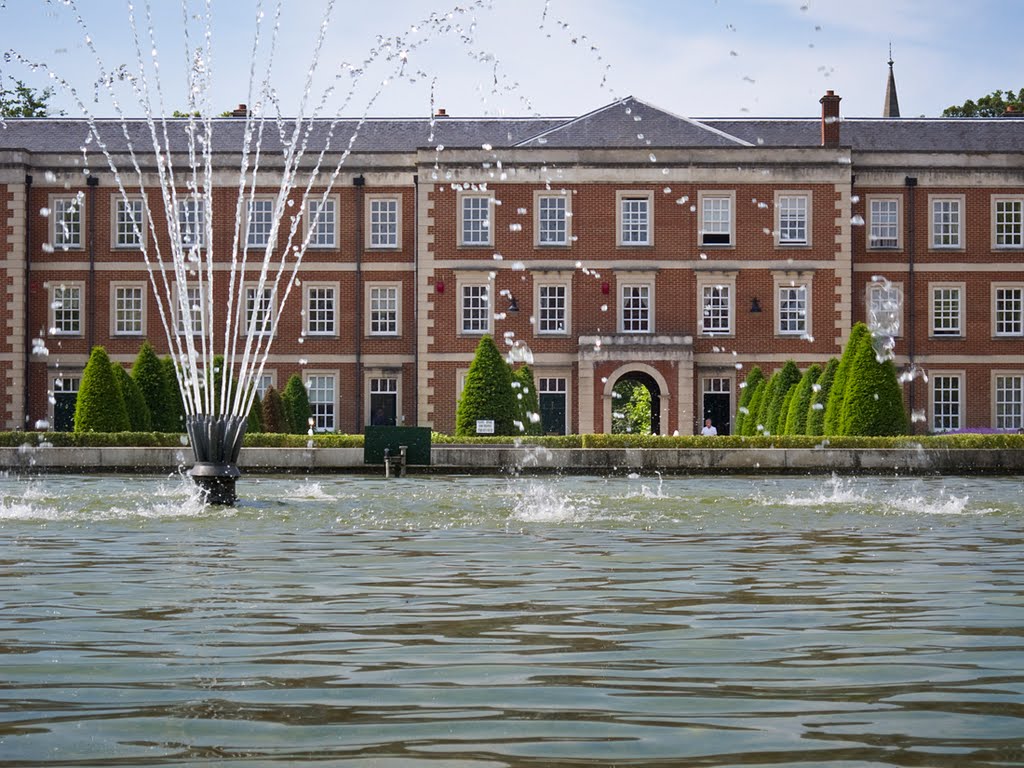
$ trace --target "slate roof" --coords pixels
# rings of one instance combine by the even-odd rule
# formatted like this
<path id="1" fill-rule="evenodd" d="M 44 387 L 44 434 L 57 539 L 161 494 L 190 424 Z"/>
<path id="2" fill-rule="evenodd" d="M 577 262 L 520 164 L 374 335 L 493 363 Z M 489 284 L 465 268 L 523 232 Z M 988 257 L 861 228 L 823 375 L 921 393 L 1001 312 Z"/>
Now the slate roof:
<path id="1" fill-rule="evenodd" d="M 629 97 L 578 117 L 490 118 L 437 117 L 433 123 L 424 118 L 373 118 L 360 125 L 355 119 L 339 120 L 330 143 L 333 151 L 347 148 L 354 132 L 353 151 L 372 153 L 407 152 L 442 145 L 448 148 L 479 148 L 488 143 L 494 148 L 649 149 L 677 148 L 816 147 L 820 144 L 820 118 L 685 118 Z M 887 152 L 1024 152 L 1024 118 L 844 118 L 841 124 L 841 143 L 858 151 Z M 48 118 L 42 119 L 8 119 L 0 129 L 0 149 L 19 149 L 34 152 L 79 153 L 89 134 L 89 124 L 83 119 Z M 213 145 L 216 152 L 236 152 L 242 145 L 244 121 L 237 117 L 214 120 Z M 97 120 L 99 134 L 113 151 L 125 150 L 126 143 L 118 120 Z M 146 120 L 134 119 L 126 122 L 135 149 L 151 152 L 152 143 Z M 187 150 L 186 119 L 167 121 L 172 152 Z M 277 125 L 269 120 L 264 125 L 263 152 L 279 153 L 283 146 Z M 318 120 L 313 124 L 309 147 L 318 148 L 328 140 L 330 120 Z M 94 143 L 88 145 L 91 154 L 98 150 Z"/>

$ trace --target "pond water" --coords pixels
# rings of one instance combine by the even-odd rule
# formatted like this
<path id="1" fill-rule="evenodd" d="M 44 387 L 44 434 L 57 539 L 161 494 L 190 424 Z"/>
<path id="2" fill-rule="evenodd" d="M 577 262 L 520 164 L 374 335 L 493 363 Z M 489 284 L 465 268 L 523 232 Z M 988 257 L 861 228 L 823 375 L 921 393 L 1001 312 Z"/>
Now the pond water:
<path id="1" fill-rule="evenodd" d="M 360 477 L 243 477 L 238 509 L 204 508 L 181 478 L 51 476 L 30 481 L 10 475 L 0 477 L 0 766 L 298 765 L 471 767 L 579 765 L 750 766 L 1024 766 L 1024 497 L 1021 478 L 549 478 L 415 477 L 390 481 Z"/>

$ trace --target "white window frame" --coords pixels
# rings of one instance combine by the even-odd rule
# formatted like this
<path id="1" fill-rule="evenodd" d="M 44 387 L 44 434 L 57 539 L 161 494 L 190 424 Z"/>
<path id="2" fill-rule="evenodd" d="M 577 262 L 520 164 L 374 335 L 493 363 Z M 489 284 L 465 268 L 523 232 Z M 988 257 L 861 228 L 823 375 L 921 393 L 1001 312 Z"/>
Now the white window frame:
<path id="1" fill-rule="evenodd" d="M 324 200 L 321 194 L 314 196 L 312 195 L 306 199 L 303 220 L 303 236 L 308 239 L 310 249 L 326 250 L 337 249 L 339 240 L 340 199 L 338 195 L 330 195 Z M 313 227 L 317 212 L 320 208 L 322 204 L 328 215 L 323 215 L 317 220 L 315 230 Z"/>
<path id="2" fill-rule="evenodd" d="M 140 250 L 146 247 L 147 241 L 147 231 L 148 227 L 144 199 L 138 196 L 129 196 L 127 200 L 118 193 L 111 195 L 110 203 L 111 217 L 111 247 L 115 250 Z M 128 219 L 127 210 L 128 205 L 138 208 L 137 214 L 139 217 L 136 223 L 137 233 Z M 136 234 L 139 239 L 134 239 Z"/>
<path id="3" fill-rule="evenodd" d="M 177 214 L 179 232 L 182 247 L 186 249 L 200 249 L 206 247 L 206 217 L 208 213 L 205 198 L 188 196 L 177 199 Z M 198 235 L 195 242 L 189 242 L 185 236 L 187 225 L 194 225 Z"/>
<path id="4" fill-rule="evenodd" d="M 338 303 L 340 292 L 340 285 L 336 282 L 308 282 L 303 284 L 303 329 L 306 336 L 335 338 L 339 337 L 339 312 Z M 314 328 L 314 312 L 323 312 L 321 308 L 313 306 L 313 291 L 331 291 L 331 299 L 330 318 L 317 319 L 317 323 L 329 323 L 330 329 Z M 317 301 L 321 301 L 320 296 Z"/>
<path id="5" fill-rule="evenodd" d="M 1019 430 L 1024 428 L 1024 370 L 994 370 L 991 375 L 992 381 L 992 419 L 991 423 L 994 429 Z M 1016 396 L 1000 400 L 1000 394 L 1016 389 Z M 1015 380 L 1015 387 L 1007 387 L 1008 380 Z"/>
<path id="6" fill-rule="evenodd" d="M 723 338 L 736 337 L 736 273 L 714 272 L 697 273 L 696 299 L 695 303 L 697 315 L 696 324 L 698 336 L 710 338 Z M 726 308 L 728 326 L 728 330 L 707 330 L 705 326 L 705 288 L 713 290 L 719 288 L 726 289 L 728 301 Z"/>
<path id="7" fill-rule="evenodd" d="M 929 427 L 932 432 L 943 432 L 959 430 L 965 428 L 966 400 L 966 377 L 964 371 L 932 371 L 928 388 L 929 398 Z M 948 380 L 957 380 L 957 388 L 956 413 L 941 413 L 942 420 L 956 418 L 956 424 L 949 423 L 939 427 L 940 416 L 937 412 L 936 392 L 940 383 L 944 383 Z"/>
<path id="8" fill-rule="evenodd" d="M 495 239 L 494 233 L 495 225 L 495 209 L 494 194 L 490 192 L 466 191 L 458 193 L 457 201 L 458 209 L 458 247 L 471 248 L 493 247 Z M 480 239 L 466 239 L 466 209 L 468 200 L 483 200 L 487 203 L 481 210 L 486 209 L 487 215 L 486 219 L 480 219 L 480 233 L 487 236 Z"/>
<path id="9" fill-rule="evenodd" d="M 256 292 L 259 288 L 258 282 L 244 284 L 243 301 L 241 309 L 243 313 L 240 331 L 243 336 L 249 335 L 251 322 L 256 311 L 268 312 L 268 321 L 263 329 L 254 331 L 253 336 L 274 336 L 276 329 L 277 295 L 275 288 L 269 284 L 263 285 L 264 297 L 259 301 L 268 301 L 269 305 L 264 309 L 260 310 L 255 303 L 257 299 Z"/>
<path id="10" fill-rule="evenodd" d="M 791 284 L 787 281 L 775 285 L 775 322 L 776 336 L 795 336 L 799 337 L 810 333 L 811 292 L 809 284 L 805 281 L 796 281 Z M 784 327 L 788 323 L 790 327 Z"/>
<path id="11" fill-rule="evenodd" d="M 456 280 L 457 302 L 457 336 L 481 336 L 492 331 L 494 320 L 494 283 L 485 272 L 474 275 L 458 276 Z M 483 319 L 483 327 L 466 329 L 467 313 L 465 288 L 484 288 L 487 299 L 482 310 L 476 307 L 476 311 L 481 312 L 479 319 Z"/>
<path id="12" fill-rule="evenodd" d="M 189 294 L 196 293 L 199 300 L 199 308 L 197 309 L 190 302 L 189 306 L 193 321 L 193 336 L 199 336 L 203 334 L 203 326 L 207 309 L 206 304 L 209 288 L 208 284 L 199 285 L 194 283 L 188 283 L 187 288 Z M 176 283 L 173 288 L 173 302 L 174 332 L 180 336 L 186 335 L 186 328 L 180 306 L 180 286 Z"/>
<path id="13" fill-rule="evenodd" d="M 929 323 L 929 337 L 938 339 L 945 338 L 956 338 L 963 339 L 966 335 L 965 320 L 965 306 L 966 288 L 964 283 L 942 282 L 929 283 L 928 289 Z M 953 291 L 957 291 L 957 311 L 955 332 L 938 332 L 937 323 L 939 319 L 936 302 L 936 295 L 938 291 Z"/>
<path id="14" fill-rule="evenodd" d="M 899 299 L 899 324 L 898 331 L 893 335 L 895 339 L 903 336 L 904 320 L 904 302 L 903 282 L 890 282 L 888 286 L 882 283 L 874 282 L 866 283 L 865 290 L 865 323 L 870 319 L 872 305 L 876 300 L 880 303 L 882 300 L 881 292 L 884 290 L 889 291 L 895 291 Z"/>
<path id="15" fill-rule="evenodd" d="M 306 387 L 311 409 L 311 417 L 314 421 L 313 432 L 320 433 L 336 432 L 338 428 L 339 400 L 338 384 L 339 380 L 339 372 L 335 370 L 305 370 L 303 374 L 303 382 Z M 332 391 L 332 399 L 329 412 L 318 413 L 317 407 L 327 403 L 314 399 L 314 391 L 311 387 L 311 381 L 314 377 L 330 379 Z"/>
<path id="16" fill-rule="evenodd" d="M 570 336 L 572 327 L 572 272 L 558 271 L 560 272 L 543 272 L 535 275 L 533 281 L 534 288 L 535 326 L 535 335 L 540 336 Z M 560 330 L 546 330 L 541 326 L 544 319 L 545 300 L 543 297 L 544 289 L 559 288 L 564 289 L 564 304 L 562 322 L 564 327 Z"/>
<path id="17" fill-rule="evenodd" d="M 865 226 L 866 244 L 866 249 L 872 251 L 897 251 L 902 250 L 903 231 L 902 222 L 902 214 L 903 200 L 902 196 L 886 195 L 866 195 L 865 206 L 868 219 Z M 873 209 L 875 203 L 890 205 L 894 207 L 893 211 L 885 211 L 886 222 L 876 221 L 882 217 L 882 211 L 877 212 Z M 883 238 L 877 236 L 878 232 L 883 226 L 887 229 L 892 228 L 895 234 L 895 238 Z M 890 214 L 896 218 L 894 222 L 887 221 Z"/>
<path id="18" fill-rule="evenodd" d="M 736 242 L 736 195 L 735 190 L 699 190 L 698 195 L 698 245 L 702 248 L 735 248 Z M 720 216 L 714 219 L 715 231 L 706 231 L 712 221 L 708 215 L 718 202 L 718 209 L 727 209 L 727 231 L 723 231 L 720 226 Z M 728 242 L 712 242 L 707 239 L 711 237 L 719 237 L 723 235 L 727 236 Z"/>
<path id="19" fill-rule="evenodd" d="M 64 281 L 59 283 L 50 283 L 48 293 L 49 304 L 48 317 L 48 326 L 53 336 L 68 337 L 84 337 L 85 327 L 86 292 L 84 282 L 78 281 Z M 68 299 L 67 294 L 73 292 L 77 293 L 77 306 L 74 310 L 75 314 L 74 323 L 78 328 L 69 330 L 58 325 L 59 313 L 72 311 L 63 305 Z M 71 320 L 70 316 L 62 321 L 66 323 Z M 55 306 L 58 301 L 62 303 L 60 307 Z"/>
<path id="20" fill-rule="evenodd" d="M 775 243 L 776 247 L 788 248 L 792 247 L 801 248 L 812 246 L 811 231 L 812 195 L 810 191 L 804 191 L 776 190 L 775 195 Z M 803 238 L 785 238 L 786 227 L 783 218 L 788 206 L 802 200 L 802 218 Z"/>
<path id="21" fill-rule="evenodd" d="M 653 192 L 642 190 L 619 190 L 616 194 L 617 228 L 617 246 L 627 248 L 652 246 L 654 242 L 654 217 Z M 634 224 L 631 220 L 635 214 L 636 220 L 637 239 L 627 239 L 627 232 L 632 230 L 627 228 Z M 626 205 L 642 203 L 642 211 L 638 207 L 635 213 L 627 214 Z"/>
<path id="22" fill-rule="evenodd" d="M 402 200 L 400 195 L 392 193 L 374 193 L 365 195 L 364 218 L 365 247 L 369 250 L 399 250 L 402 246 Z M 384 204 L 394 204 L 392 227 L 393 231 L 381 229 L 387 222 L 380 220 L 381 212 L 378 208 Z"/>
<path id="23" fill-rule="evenodd" d="M 110 328 L 111 336 L 129 336 L 140 337 L 146 335 L 147 297 L 147 284 L 143 282 L 119 282 L 111 282 L 109 291 L 110 303 Z M 119 293 L 126 290 L 138 291 L 138 330 L 124 330 L 120 327 L 121 311 Z"/>
<path id="24" fill-rule="evenodd" d="M 542 190 L 534 190 L 534 245 L 538 248 L 562 248 L 570 246 L 572 235 L 572 194 L 566 191 L 559 193 Z M 562 216 L 560 221 L 544 215 L 544 200 L 556 200 L 560 202 Z M 546 234 L 550 231 L 545 228 L 545 222 L 556 221 L 556 232 L 561 235 L 563 239 L 545 239 Z"/>
<path id="25" fill-rule="evenodd" d="M 245 229 L 245 247 L 252 249 L 266 249 L 271 242 L 271 234 L 274 225 L 276 201 L 273 197 L 263 196 L 256 196 L 251 199 L 247 200 L 244 209 Z M 252 229 L 256 223 L 262 228 L 256 230 Z M 266 231 L 262 230 L 265 225 Z M 255 216 L 253 210 L 257 211 Z"/>
<path id="26" fill-rule="evenodd" d="M 77 194 L 55 194 L 49 196 L 50 224 L 49 228 L 50 242 L 54 249 L 65 251 L 84 250 L 85 210 L 85 196 L 81 193 Z M 65 227 L 65 210 L 70 217 L 66 222 L 74 226 Z"/>
<path id="27" fill-rule="evenodd" d="M 1024 336 L 1024 283 L 1000 283 L 991 283 L 992 307 L 992 336 L 996 338 L 1019 338 Z M 1007 297 L 1001 298 L 999 294 L 1013 291 L 1017 296 L 1008 299 L 1014 306 L 1011 310 L 1016 315 L 1008 320 L 1009 329 L 1001 321 L 1000 313 L 1007 310 L 999 305 L 1007 303 Z"/>
<path id="28" fill-rule="evenodd" d="M 395 281 L 374 281 L 365 284 L 365 309 L 364 313 L 365 323 L 365 335 L 371 337 L 400 337 L 402 333 L 402 283 Z M 393 319 L 388 322 L 389 326 L 393 322 L 394 330 L 382 330 L 379 326 L 375 328 L 375 313 L 383 311 L 376 308 L 376 304 L 380 299 L 379 291 L 394 292 L 393 300 L 394 304 Z"/>
<path id="29" fill-rule="evenodd" d="M 1024 196 L 998 195 L 993 195 L 991 205 L 991 246 L 993 250 L 1021 250 L 1024 246 Z M 1010 221 L 1006 221 L 1006 212 L 1001 216 L 998 209 L 1002 204 L 1013 205 L 1017 210 L 1009 213 Z M 1002 223 L 999 218 L 1003 218 Z"/>
<path id="30" fill-rule="evenodd" d="M 618 310 L 617 325 L 619 333 L 633 335 L 651 335 L 655 333 L 656 283 L 655 274 L 650 272 L 620 272 L 617 276 L 617 298 Z M 638 290 L 644 292 L 646 296 L 632 296 L 628 299 L 646 298 L 646 309 L 645 328 L 626 328 L 626 312 L 627 292 L 631 293 Z M 630 319 L 630 323 L 636 323 L 637 319 Z"/>
<path id="31" fill-rule="evenodd" d="M 964 195 L 944 195 L 936 194 L 928 196 L 929 249 L 934 250 L 963 250 L 965 246 L 965 220 L 966 208 Z M 950 221 L 939 221 L 939 218 L 949 217 Z M 949 242 L 941 242 L 944 238 L 949 238 Z"/>

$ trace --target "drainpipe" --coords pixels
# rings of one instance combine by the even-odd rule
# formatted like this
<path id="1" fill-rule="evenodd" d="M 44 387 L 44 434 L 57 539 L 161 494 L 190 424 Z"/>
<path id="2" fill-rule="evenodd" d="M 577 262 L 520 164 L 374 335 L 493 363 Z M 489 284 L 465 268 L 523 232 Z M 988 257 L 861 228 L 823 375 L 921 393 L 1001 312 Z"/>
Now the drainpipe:
<path id="1" fill-rule="evenodd" d="M 361 174 L 352 179 L 356 194 L 355 248 L 356 262 L 355 287 L 356 294 L 355 307 L 355 363 L 356 385 L 355 395 L 356 417 L 356 434 L 361 433 L 363 429 L 363 408 L 362 404 L 363 376 L 361 353 L 361 343 L 363 332 L 363 304 L 365 299 L 362 278 L 364 199 L 365 177 Z"/>
<path id="2" fill-rule="evenodd" d="M 30 318 L 30 276 L 32 261 L 32 237 L 31 192 L 33 180 L 32 174 L 25 174 L 25 198 L 26 202 L 25 217 L 25 262 L 23 298 L 25 303 L 24 308 L 24 376 L 23 418 L 28 420 L 30 412 L 31 371 L 32 329 Z M 27 420 L 22 427 L 27 428 Z"/>
<path id="3" fill-rule="evenodd" d="M 418 190 L 419 174 L 413 174 L 414 197 L 413 204 L 414 238 L 413 243 L 414 275 L 413 294 L 414 298 L 413 307 L 414 332 L 413 337 L 413 395 L 412 426 L 419 426 L 418 411 L 419 395 L 419 372 L 418 367 L 419 363 L 418 350 L 419 328 L 419 303 L 418 288 L 419 262 L 418 258 L 419 224 Z"/>
<path id="4" fill-rule="evenodd" d="M 89 275 L 88 286 L 89 308 L 87 335 L 87 348 L 91 353 L 95 340 L 96 311 L 97 303 L 95 289 L 95 234 L 97 213 L 96 204 L 96 190 L 100 180 L 94 176 L 88 176 L 87 181 L 89 195 L 87 209 L 87 214 L 89 223 L 88 240 L 89 262 Z"/>
<path id="5" fill-rule="evenodd" d="M 907 204 L 908 208 L 907 222 L 908 232 L 907 244 L 908 264 L 908 278 L 907 291 L 908 301 L 907 314 L 909 321 L 907 330 L 908 356 L 909 365 L 913 366 L 915 359 L 915 332 L 916 324 L 915 305 L 915 275 L 914 271 L 916 240 L 916 217 L 915 194 L 917 183 L 917 177 L 906 176 L 905 180 L 908 196 Z M 908 402 L 911 415 L 914 411 L 915 399 L 915 385 L 912 380 L 908 395 Z"/>

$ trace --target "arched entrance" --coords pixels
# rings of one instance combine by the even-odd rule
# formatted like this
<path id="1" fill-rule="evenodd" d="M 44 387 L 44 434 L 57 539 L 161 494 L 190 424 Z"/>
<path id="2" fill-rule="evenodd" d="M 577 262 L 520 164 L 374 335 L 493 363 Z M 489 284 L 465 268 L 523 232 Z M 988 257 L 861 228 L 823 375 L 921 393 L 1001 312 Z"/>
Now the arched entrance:
<path id="1" fill-rule="evenodd" d="M 662 424 L 667 423 L 668 411 L 668 398 L 666 382 L 657 370 L 647 365 L 634 365 L 617 370 L 605 383 L 605 432 L 637 432 L 655 434 L 662 434 Z"/>

